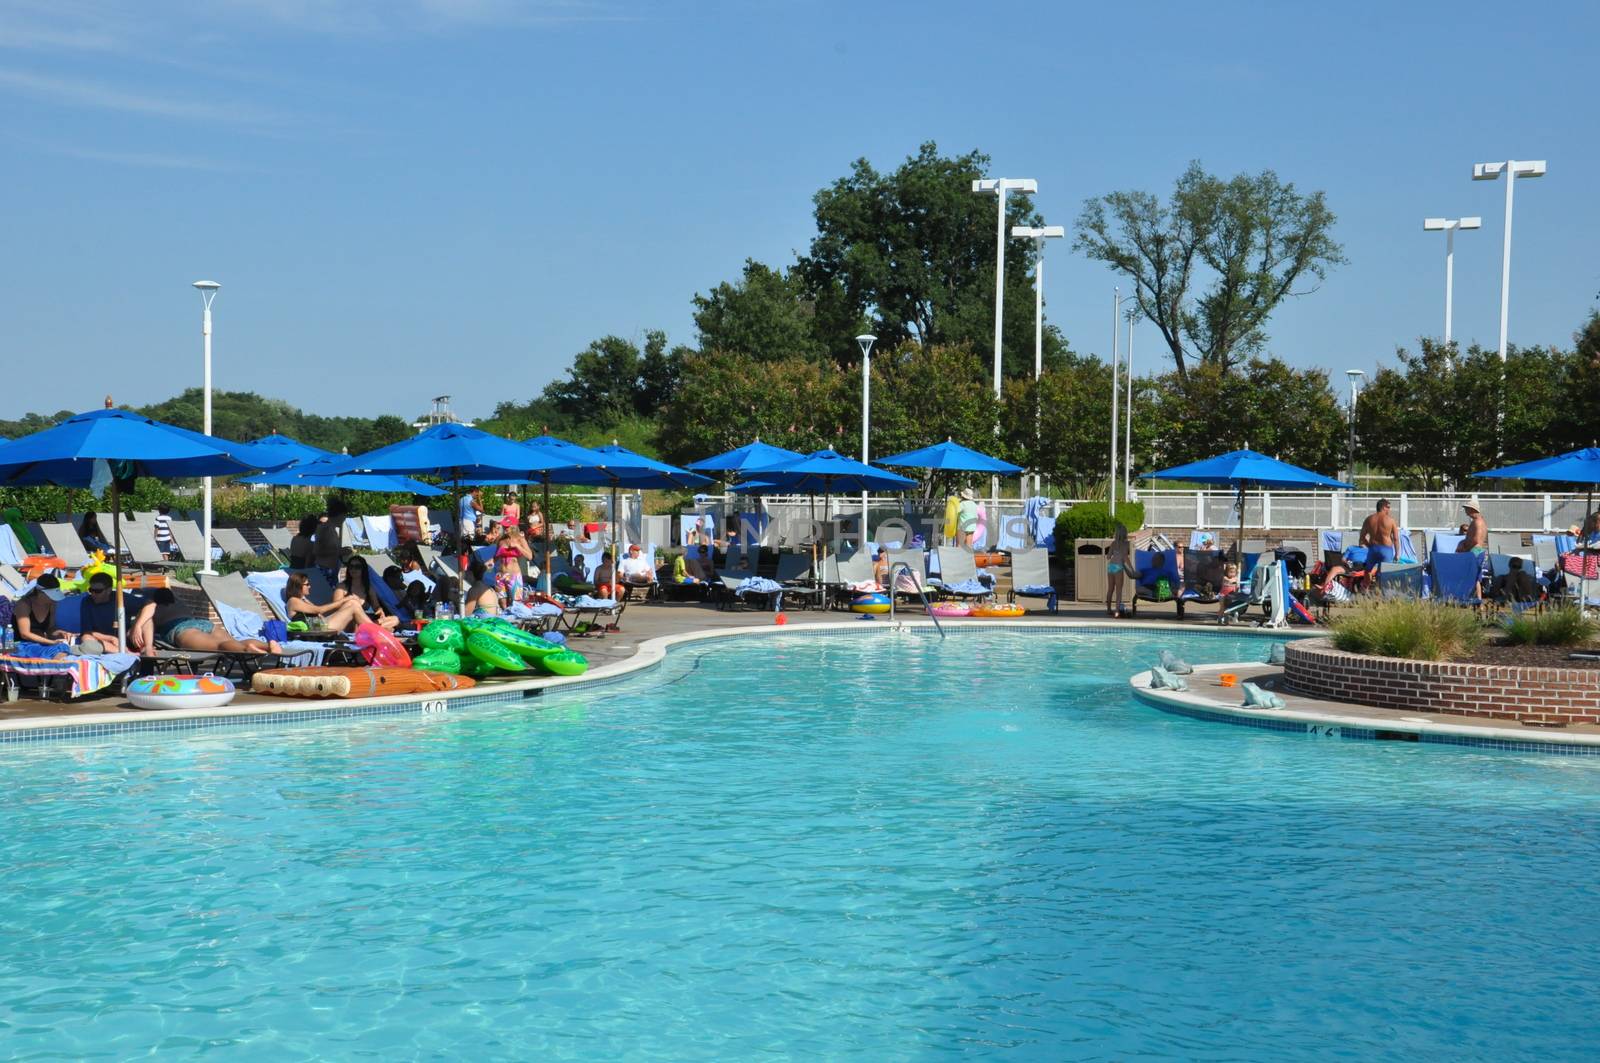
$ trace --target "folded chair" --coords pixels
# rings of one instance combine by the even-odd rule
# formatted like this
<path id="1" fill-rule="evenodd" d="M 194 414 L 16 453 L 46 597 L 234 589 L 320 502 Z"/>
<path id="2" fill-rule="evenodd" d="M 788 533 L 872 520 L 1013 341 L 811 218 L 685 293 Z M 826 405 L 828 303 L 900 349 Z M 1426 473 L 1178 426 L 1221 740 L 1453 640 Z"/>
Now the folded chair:
<path id="1" fill-rule="evenodd" d="M 1015 551 L 1011 554 L 1012 580 L 1011 599 L 1014 603 L 1017 598 L 1041 598 L 1045 600 L 1047 611 L 1053 615 L 1058 610 L 1058 595 L 1050 580 L 1049 561 L 1049 552 L 1040 546 L 1029 549 Z"/>

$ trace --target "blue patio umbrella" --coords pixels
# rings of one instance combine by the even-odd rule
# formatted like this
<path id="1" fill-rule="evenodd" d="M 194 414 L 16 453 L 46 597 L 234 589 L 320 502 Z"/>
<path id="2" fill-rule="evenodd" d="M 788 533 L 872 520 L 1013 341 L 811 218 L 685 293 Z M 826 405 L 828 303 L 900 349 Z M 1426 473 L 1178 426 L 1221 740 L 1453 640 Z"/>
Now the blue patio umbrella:
<path id="1" fill-rule="evenodd" d="M 359 471 L 352 457 L 330 454 L 324 457 L 296 463 L 273 471 L 240 478 L 240 483 L 291 486 L 329 487 L 356 491 L 406 493 L 427 497 L 435 497 L 446 493 L 443 489 L 397 474 Z"/>
<path id="2" fill-rule="evenodd" d="M 459 486 L 464 483 L 531 481 L 542 473 L 575 467 L 580 463 L 547 449 L 505 439 L 466 425 L 447 423 L 434 426 L 411 438 L 356 457 L 353 466 L 363 471 L 438 475 L 455 485 L 452 495 L 453 512 L 459 513 Z M 464 607 L 465 585 L 460 588 Z"/>
<path id="3" fill-rule="evenodd" d="M 726 452 L 685 465 L 685 469 L 706 472 L 742 473 L 748 469 L 766 468 L 803 459 L 804 454 L 764 443 L 758 437 L 753 442 Z"/>
<path id="4" fill-rule="evenodd" d="M 1237 489 L 1240 520 L 1236 549 L 1238 557 L 1242 563 L 1245 513 L 1245 491 L 1252 485 L 1258 487 L 1353 489 L 1351 485 L 1247 449 L 1240 449 L 1199 461 L 1147 474 L 1142 478 L 1179 480 L 1202 483 L 1229 484 Z"/>
<path id="5" fill-rule="evenodd" d="M 262 467 L 267 469 L 284 467 L 290 464 L 307 462 L 320 458 L 329 458 L 339 456 L 332 452 L 277 433 L 251 441 L 253 447 L 270 449 L 281 454 L 283 460 L 276 465 Z"/>
<path id="6" fill-rule="evenodd" d="M 1022 473 L 1021 467 L 953 442 L 949 439 L 945 442 L 887 457 L 877 459 L 877 464 L 886 466 L 924 468 L 940 471 L 965 471 L 1012 475 Z"/>
<path id="7" fill-rule="evenodd" d="M 900 491 L 916 486 L 916 481 L 863 463 L 827 448 L 804 456 L 797 461 L 748 471 L 743 482 L 732 489 L 738 493 L 772 493 L 775 489 L 824 495 L 826 517 L 831 511 L 832 494 L 856 494 L 872 491 Z M 864 541 L 867 532 L 864 526 L 860 531 Z"/>
<path id="8" fill-rule="evenodd" d="M 1590 527 L 1593 491 L 1596 484 L 1600 484 L 1600 448 L 1585 448 L 1498 469 L 1472 474 L 1484 478 L 1522 479 L 1581 484 L 1586 486 L 1584 518 L 1581 524 L 1578 547 L 1586 553 L 1591 552 L 1590 543 L 1594 537 L 1594 531 Z M 1580 581 L 1580 602 L 1587 602 L 1586 577 Z M 0 459 L 6 452 L 0 448 Z"/>
<path id="9" fill-rule="evenodd" d="M 617 495 L 620 487 L 636 490 L 682 488 L 701 486 L 712 482 L 709 478 L 636 453 L 614 442 L 594 449 L 605 461 L 604 471 L 610 479 L 612 502 L 612 542 L 617 543 Z"/>
<path id="10" fill-rule="evenodd" d="M 114 564 L 118 568 L 116 581 L 119 651 L 124 649 L 125 614 L 120 569 L 120 481 L 139 476 L 169 479 L 182 477 L 228 475 L 249 471 L 253 466 L 229 453 L 236 445 L 182 429 L 121 409 L 108 408 L 77 415 L 58 425 L 5 444 L 0 450 L 0 483 L 19 485 L 52 485 L 87 488 L 108 480 L 112 495 Z"/>

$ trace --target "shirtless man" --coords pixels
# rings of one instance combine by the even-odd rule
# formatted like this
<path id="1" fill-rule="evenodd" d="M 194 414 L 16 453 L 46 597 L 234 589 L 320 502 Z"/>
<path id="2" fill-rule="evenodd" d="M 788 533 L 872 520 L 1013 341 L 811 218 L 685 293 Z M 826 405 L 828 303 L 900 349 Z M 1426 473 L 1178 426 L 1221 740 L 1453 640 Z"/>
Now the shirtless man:
<path id="1" fill-rule="evenodd" d="M 1370 572 L 1373 566 L 1394 561 L 1398 554 L 1399 527 L 1390 514 L 1391 506 L 1387 499 L 1380 499 L 1373 513 L 1366 518 L 1359 532 L 1358 545 L 1345 550 L 1343 563 L 1330 566 L 1321 589 L 1326 593 L 1334 580 L 1355 565 L 1365 565 Z"/>
<path id="2" fill-rule="evenodd" d="M 1471 504 L 1464 504 L 1463 508 L 1469 518 L 1463 540 L 1456 548 L 1456 552 L 1471 552 L 1480 556 L 1486 554 L 1488 529 L 1487 523 L 1479 510 Z"/>

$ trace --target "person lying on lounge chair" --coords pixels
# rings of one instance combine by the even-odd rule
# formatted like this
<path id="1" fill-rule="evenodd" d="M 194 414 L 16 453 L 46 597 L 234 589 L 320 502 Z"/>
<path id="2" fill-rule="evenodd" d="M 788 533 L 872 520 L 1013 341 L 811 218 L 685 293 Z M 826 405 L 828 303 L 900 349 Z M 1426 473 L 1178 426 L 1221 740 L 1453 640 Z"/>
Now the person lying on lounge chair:
<path id="1" fill-rule="evenodd" d="M 648 588 L 657 581 L 653 559 L 647 559 L 643 556 L 640 544 L 634 543 L 629 546 L 627 555 L 620 563 L 617 570 L 620 581 L 624 586 Z"/>
<path id="2" fill-rule="evenodd" d="M 209 619 L 194 617 L 191 611 L 180 604 L 171 589 L 155 589 L 132 623 L 134 649 L 143 656 L 153 656 L 156 639 L 180 650 L 199 652 L 218 652 L 260 654 L 281 654 L 282 646 L 274 641 L 256 639 L 236 640 Z"/>

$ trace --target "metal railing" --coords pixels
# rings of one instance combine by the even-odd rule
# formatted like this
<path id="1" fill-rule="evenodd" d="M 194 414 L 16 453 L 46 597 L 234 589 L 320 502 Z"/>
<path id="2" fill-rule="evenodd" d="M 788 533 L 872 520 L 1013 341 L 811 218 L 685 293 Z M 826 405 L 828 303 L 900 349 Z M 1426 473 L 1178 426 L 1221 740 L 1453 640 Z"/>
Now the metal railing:
<path id="1" fill-rule="evenodd" d="M 1248 493 L 1245 504 L 1245 529 L 1309 530 L 1357 528 L 1382 498 L 1389 499 L 1394 517 L 1401 526 L 1414 529 L 1453 528 L 1465 518 L 1461 506 L 1469 503 L 1480 509 L 1492 530 L 1515 532 L 1560 532 L 1584 520 L 1585 495 L 1493 492 L 1382 492 L 1362 490 L 1349 492 L 1273 491 Z M 1237 494 L 1229 490 L 1161 490 L 1140 491 L 1147 527 L 1173 527 L 1223 530 L 1238 526 Z"/>
<path id="2" fill-rule="evenodd" d="M 890 601 L 890 620 L 894 623 L 896 606 L 895 575 L 897 570 L 904 570 L 911 578 L 912 584 L 921 600 L 927 615 L 932 620 L 942 640 L 947 637 L 937 614 L 931 613 L 931 604 L 923 585 L 921 576 L 913 571 L 906 562 L 900 561 L 892 563 L 889 570 L 889 582 L 888 593 Z"/>

